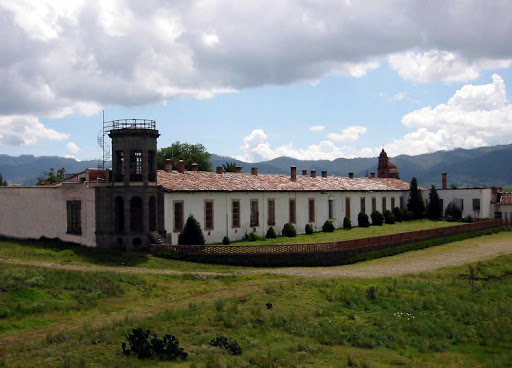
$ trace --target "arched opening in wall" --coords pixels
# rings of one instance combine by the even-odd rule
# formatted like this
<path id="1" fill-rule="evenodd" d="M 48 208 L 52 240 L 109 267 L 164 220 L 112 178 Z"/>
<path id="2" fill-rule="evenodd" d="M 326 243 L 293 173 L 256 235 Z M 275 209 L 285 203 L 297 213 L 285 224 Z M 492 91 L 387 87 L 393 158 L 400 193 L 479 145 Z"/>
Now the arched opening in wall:
<path id="1" fill-rule="evenodd" d="M 148 213 L 149 227 L 149 231 L 156 231 L 156 200 L 154 196 L 151 196 L 149 200 L 148 209 L 149 215 Z"/>
<path id="2" fill-rule="evenodd" d="M 139 233 L 143 232 L 143 200 L 139 197 L 133 197 L 130 201 L 130 231 L 135 233 Z"/>
<path id="3" fill-rule="evenodd" d="M 117 197 L 114 202 L 114 210 L 115 232 L 123 232 L 125 231 L 124 210 L 124 201 L 122 197 Z"/>
<path id="4" fill-rule="evenodd" d="M 132 243 L 134 247 L 134 249 L 136 249 L 140 248 L 140 247 L 142 243 L 141 239 L 139 238 L 134 238 L 132 242 Z"/>

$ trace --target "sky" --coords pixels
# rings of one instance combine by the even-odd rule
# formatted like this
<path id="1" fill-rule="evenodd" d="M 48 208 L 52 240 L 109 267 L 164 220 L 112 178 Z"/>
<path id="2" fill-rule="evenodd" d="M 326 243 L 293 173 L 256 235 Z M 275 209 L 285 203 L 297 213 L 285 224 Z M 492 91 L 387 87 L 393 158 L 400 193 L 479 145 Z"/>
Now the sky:
<path id="1" fill-rule="evenodd" d="M 82 0 L 1 0 L 0 8 L 0 154 L 74 157 L 79 160 L 99 159 L 102 154 L 96 140 L 104 120 L 131 118 L 155 119 L 160 132 L 159 147 L 165 147 L 176 141 L 203 144 L 209 152 L 254 163 L 283 156 L 310 160 L 377 156 L 383 146 L 390 156 L 512 143 L 512 108 L 510 91 L 512 83 L 512 1 L 439 1 L 271 0 L 248 1 L 200 0 Z"/>

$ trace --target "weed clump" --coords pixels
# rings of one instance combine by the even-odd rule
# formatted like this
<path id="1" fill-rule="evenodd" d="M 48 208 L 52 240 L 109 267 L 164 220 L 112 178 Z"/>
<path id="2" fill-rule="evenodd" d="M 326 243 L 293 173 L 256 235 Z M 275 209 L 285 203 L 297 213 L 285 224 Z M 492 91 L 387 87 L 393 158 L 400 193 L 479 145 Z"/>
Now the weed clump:
<path id="1" fill-rule="evenodd" d="M 215 347 L 219 347 L 223 348 L 227 350 L 233 355 L 238 355 L 242 354 L 242 349 L 236 340 L 233 339 L 228 337 L 222 336 L 220 336 L 215 338 L 210 341 L 210 345 Z"/>
<path id="2" fill-rule="evenodd" d="M 125 335 L 131 348 L 127 350 L 127 345 L 124 341 L 122 344 L 123 354 L 129 356 L 132 352 L 137 354 L 138 359 L 147 359 L 174 360 L 179 359 L 184 360 L 189 356 L 183 349 L 179 347 L 179 340 L 174 336 L 170 334 L 164 335 L 163 339 L 159 339 L 155 333 L 151 339 L 150 333 L 151 335 L 150 329 L 145 331 L 140 327 Z"/>

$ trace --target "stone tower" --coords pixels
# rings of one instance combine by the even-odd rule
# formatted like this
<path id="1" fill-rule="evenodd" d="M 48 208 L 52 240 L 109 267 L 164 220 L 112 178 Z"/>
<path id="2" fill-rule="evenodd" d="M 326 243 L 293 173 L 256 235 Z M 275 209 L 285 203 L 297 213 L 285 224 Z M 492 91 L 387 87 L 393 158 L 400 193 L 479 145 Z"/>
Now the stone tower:
<path id="1" fill-rule="evenodd" d="M 399 175 L 399 171 L 396 165 L 390 161 L 386 153 L 383 148 L 379 156 L 378 171 L 378 177 L 381 178 L 389 178 L 400 179 Z"/>
<path id="2" fill-rule="evenodd" d="M 165 236 L 163 212 L 163 191 L 156 183 L 157 162 L 156 157 L 159 133 L 154 120 L 126 119 L 104 123 L 108 125 L 109 136 L 112 140 L 112 174 L 106 186 L 98 187 L 96 194 L 96 234 L 98 246 L 130 250 L 147 249 L 157 233 Z"/>

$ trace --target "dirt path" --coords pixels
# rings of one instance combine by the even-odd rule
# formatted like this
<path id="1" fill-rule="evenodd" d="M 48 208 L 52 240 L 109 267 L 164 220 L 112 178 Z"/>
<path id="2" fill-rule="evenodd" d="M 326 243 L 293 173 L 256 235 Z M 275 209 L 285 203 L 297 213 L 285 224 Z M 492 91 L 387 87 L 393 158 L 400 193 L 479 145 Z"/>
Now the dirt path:
<path id="1" fill-rule="evenodd" d="M 68 270 L 96 272 L 103 271 L 142 274 L 157 274 L 178 275 L 188 273 L 207 275 L 248 274 L 260 274 L 265 273 L 301 276 L 315 278 L 332 278 L 361 277 L 368 278 L 399 275 L 422 272 L 450 266 L 455 266 L 487 259 L 506 254 L 512 254 L 512 232 L 503 232 L 498 234 L 461 241 L 417 251 L 404 253 L 394 256 L 356 264 L 332 267 L 290 268 L 257 269 L 249 268 L 226 273 L 222 273 L 199 271 L 191 271 L 187 272 L 181 271 L 158 269 L 151 269 L 136 267 L 119 267 L 76 265 L 65 265 L 46 262 L 14 259 L 0 257 L 0 262 L 23 265 L 30 265 Z"/>

